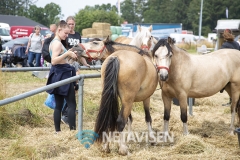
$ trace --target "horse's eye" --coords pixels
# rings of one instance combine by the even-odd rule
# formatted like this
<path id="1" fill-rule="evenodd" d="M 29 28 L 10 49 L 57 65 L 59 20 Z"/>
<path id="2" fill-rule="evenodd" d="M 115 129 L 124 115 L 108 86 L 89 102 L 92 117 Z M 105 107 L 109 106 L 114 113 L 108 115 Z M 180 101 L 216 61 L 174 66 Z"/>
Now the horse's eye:
<path id="1" fill-rule="evenodd" d="M 153 56 L 156 58 L 158 58 L 158 56 L 156 55 Z"/>
<path id="2" fill-rule="evenodd" d="M 97 45 L 99 43 L 95 41 L 92 41 L 94 42 L 92 43 Z"/>
<path id="3" fill-rule="evenodd" d="M 169 56 L 171 59 L 172 55 L 172 54 L 170 54 Z"/>

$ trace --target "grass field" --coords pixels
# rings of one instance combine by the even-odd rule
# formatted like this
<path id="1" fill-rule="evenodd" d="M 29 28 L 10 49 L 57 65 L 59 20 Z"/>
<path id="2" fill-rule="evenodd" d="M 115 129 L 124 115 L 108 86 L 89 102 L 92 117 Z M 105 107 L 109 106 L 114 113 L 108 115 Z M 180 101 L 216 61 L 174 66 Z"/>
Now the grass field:
<path id="1" fill-rule="evenodd" d="M 182 136 L 182 124 L 180 118 L 179 106 L 173 105 L 171 114 L 169 130 L 174 134 L 174 143 L 159 143 L 155 147 L 145 142 L 139 143 L 131 142 L 128 144 L 130 155 L 126 156 L 119 156 L 117 144 L 110 144 L 111 150 L 109 154 L 101 152 L 101 147 L 95 144 L 90 147 L 90 149 L 86 149 L 75 137 L 77 131 L 70 131 L 67 125 L 61 123 L 62 131 L 60 134 L 54 134 L 53 115 L 53 110 L 45 106 L 44 102 L 47 96 L 47 92 L 43 92 L 34 96 L 0 107 L 0 159 L 3 160 L 21 159 L 26 160 L 35 159 L 39 160 L 44 159 L 56 160 L 71 159 L 75 160 L 110 159 L 127 159 L 131 160 L 148 159 L 154 160 L 159 159 L 240 159 L 240 148 L 239 150 L 237 135 L 231 136 L 228 131 L 230 124 L 230 107 L 224 107 L 220 104 L 228 102 L 228 96 L 226 92 L 217 94 L 208 98 L 195 99 L 195 104 L 193 108 L 193 116 L 188 116 L 188 122 L 190 135 L 186 136 Z M 4 72 L 0 72 L 0 99 L 14 96 L 46 85 L 46 80 L 33 77 L 31 72 L 12 72 L 8 73 Z M 83 129 L 93 130 L 98 109 L 101 93 L 101 81 L 99 77 L 94 79 L 85 79 L 84 84 L 84 98 Z M 161 90 L 157 89 L 151 97 L 151 106 L 152 126 L 155 131 L 161 131 L 163 126 L 163 103 L 161 99 Z M 146 132 L 145 115 L 142 107 L 142 103 L 134 103 L 132 114 L 133 116 L 133 122 L 132 127 L 134 132 Z M 81 71 L 85 74 L 100 73 L 97 71 Z M 30 115 L 30 118 L 23 117 L 27 114 Z M 31 113 L 25 113 L 26 109 Z"/>

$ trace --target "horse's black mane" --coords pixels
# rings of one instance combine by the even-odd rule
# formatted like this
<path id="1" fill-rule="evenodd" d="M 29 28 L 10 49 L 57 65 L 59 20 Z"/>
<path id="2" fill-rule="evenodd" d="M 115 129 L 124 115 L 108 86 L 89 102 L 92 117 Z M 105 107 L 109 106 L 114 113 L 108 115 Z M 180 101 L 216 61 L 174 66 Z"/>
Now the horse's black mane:
<path id="1" fill-rule="evenodd" d="M 113 40 L 109 40 L 104 42 L 105 46 L 110 53 L 112 53 L 116 51 L 114 47 L 112 46 L 116 45 L 125 46 L 129 47 L 134 48 L 138 51 L 136 52 L 139 53 L 141 55 L 148 55 L 149 56 L 148 52 L 146 52 L 143 50 L 137 47 L 132 45 L 124 44 L 112 41 Z"/>
<path id="2" fill-rule="evenodd" d="M 153 51 L 153 56 L 154 56 L 157 49 L 162 46 L 166 46 L 168 50 L 169 53 L 172 52 L 172 48 L 168 42 L 168 39 L 160 39 L 156 45 L 154 47 L 152 53 Z M 175 42 L 175 40 L 173 39 L 171 39 L 172 44 L 176 43 Z"/>

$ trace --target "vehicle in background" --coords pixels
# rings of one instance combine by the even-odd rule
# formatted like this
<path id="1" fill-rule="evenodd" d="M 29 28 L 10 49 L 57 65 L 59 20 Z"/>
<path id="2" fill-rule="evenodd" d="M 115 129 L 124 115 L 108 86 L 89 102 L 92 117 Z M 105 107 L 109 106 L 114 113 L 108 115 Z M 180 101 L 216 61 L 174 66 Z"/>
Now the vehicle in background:
<path id="1" fill-rule="evenodd" d="M 10 34 L 10 25 L 6 23 L 0 23 L 0 28 L 5 28 Z"/>
<path id="2" fill-rule="evenodd" d="M 0 35 L 2 43 L 3 44 L 11 40 L 12 40 L 12 38 L 8 31 L 6 30 L 8 29 L 2 28 L 0 26 Z"/>
<path id="3" fill-rule="evenodd" d="M 23 37 L 29 37 L 31 33 L 34 33 L 34 30 L 35 26 L 11 26 L 10 32 L 10 36 L 11 35 L 13 39 Z M 48 34 L 51 34 L 51 32 L 48 28 L 42 27 L 41 28 L 40 34 L 44 36 L 46 38 Z"/>
<path id="4" fill-rule="evenodd" d="M 2 45 L 3 49 L 3 53 L 6 49 L 7 47 L 10 51 L 11 50 L 13 46 L 19 44 L 20 45 L 27 46 L 28 42 L 28 39 L 30 38 L 26 37 L 20 37 L 22 38 L 17 38 L 10 41 Z"/>
<path id="5" fill-rule="evenodd" d="M 217 33 L 208 33 L 208 41 L 211 42 L 218 40 L 217 39 Z"/>
<path id="6" fill-rule="evenodd" d="M 184 43 L 196 43 L 195 40 L 195 36 L 191 34 L 182 34 L 176 33 L 172 33 L 171 32 L 170 37 L 175 39 L 176 43 L 182 43 L 184 40 Z"/>
<path id="7" fill-rule="evenodd" d="M 162 38 L 168 37 L 171 33 L 182 33 L 182 23 L 148 23 L 143 23 L 141 24 L 136 23 L 132 24 L 121 24 L 122 30 L 122 35 L 133 38 L 137 34 L 138 26 L 138 25 L 149 28 L 152 24 L 152 36 Z"/>

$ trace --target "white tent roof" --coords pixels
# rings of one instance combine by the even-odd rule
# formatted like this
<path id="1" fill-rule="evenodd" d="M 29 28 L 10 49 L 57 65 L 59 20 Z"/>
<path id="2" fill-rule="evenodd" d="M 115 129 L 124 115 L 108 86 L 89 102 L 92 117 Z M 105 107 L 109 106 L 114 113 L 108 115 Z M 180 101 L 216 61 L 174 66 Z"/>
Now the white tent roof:
<path id="1" fill-rule="evenodd" d="M 239 29 L 240 25 L 240 19 L 235 19 L 233 20 L 219 20 L 217 21 L 217 25 L 215 29 L 218 30 L 230 29 L 233 30 L 239 30 L 240 28 Z"/>

